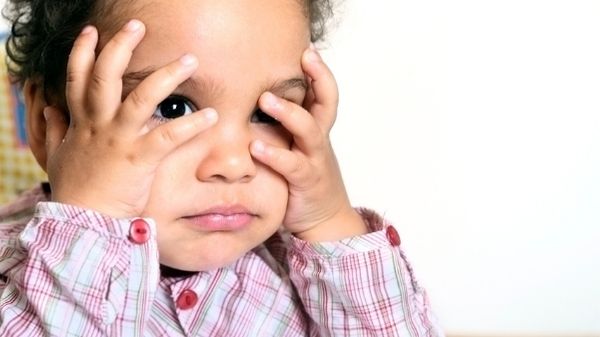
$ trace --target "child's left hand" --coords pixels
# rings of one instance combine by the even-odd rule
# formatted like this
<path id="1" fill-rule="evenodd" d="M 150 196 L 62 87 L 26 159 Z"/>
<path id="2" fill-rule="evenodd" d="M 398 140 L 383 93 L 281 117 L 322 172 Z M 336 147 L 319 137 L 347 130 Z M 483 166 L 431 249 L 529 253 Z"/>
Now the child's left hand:
<path id="1" fill-rule="evenodd" d="M 341 174 L 329 137 L 329 133 L 335 121 L 338 103 L 338 89 L 333 74 L 314 49 L 307 49 L 302 56 L 302 67 L 309 80 L 309 88 L 303 107 L 269 93 L 264 93 L 259 100 L 259 105 L 262 110 L 280 122 L 293 135 L 293 142 L 290 149 L 279 148 L 257 140 L 252 143 L 251 150 L 253 156 L 280 174 L 287 180 L 289 187 L 289 198 L 283 225 L 298 237 L 308 241 L 332 241 L 366 233 L 367 229 L 362 219 L 350 204 L 342 179 Z"/>

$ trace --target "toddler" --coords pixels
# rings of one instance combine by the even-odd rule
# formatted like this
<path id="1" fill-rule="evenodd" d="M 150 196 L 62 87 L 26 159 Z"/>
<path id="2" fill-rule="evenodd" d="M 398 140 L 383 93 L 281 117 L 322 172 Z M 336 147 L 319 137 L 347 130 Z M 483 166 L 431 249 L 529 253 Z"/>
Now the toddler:
<path id="1" fill-rule="evenodd" d="M 370 210 L 352 208 L 328 137 L 336 116 L 338 93 L 334 77 L 311 43 L 321 39 L 332 4 L 322 0 L 95 0 L 11 0 L 4 13 L 13 23 L 7 47 L 11 74 L 23 85 L 29 142 L 37 161 L 48 174 L 49 181 L 0 210 L 0 336 L 440 336 L 423 289 L 418 285 L 403 254 L 396 230 Z"/>

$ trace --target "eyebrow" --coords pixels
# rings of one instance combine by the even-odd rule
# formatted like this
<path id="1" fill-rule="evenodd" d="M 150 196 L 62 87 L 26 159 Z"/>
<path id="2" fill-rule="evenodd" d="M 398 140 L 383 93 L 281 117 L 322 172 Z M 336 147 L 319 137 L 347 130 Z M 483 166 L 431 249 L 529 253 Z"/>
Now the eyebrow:
<path id="1" fill-rule="evenodd" d="M 200 78 L 199 80 L 191 78 L 189 78 L 178 86 L 180 87 L 190 87 L 193 91 L 198 91 L 206 95 L 211 95 L 216 96 L 222 92 L 225 87 L 223 83 L 217 81 L 212 78 Z M 262 92 L 269 91 L 278 94 L 282 94 L 290 90 L 297 88 L 306 91 L 308 90 L 308 85 L 305 78 L 297 77 L 284 80 L 279 80 L 268 86 L 261 88 Z M 123 83 L 123 93 L 128 94 L 142 81 L 157 70 L 151 68 L 124 74 L 122 79 Z"/>

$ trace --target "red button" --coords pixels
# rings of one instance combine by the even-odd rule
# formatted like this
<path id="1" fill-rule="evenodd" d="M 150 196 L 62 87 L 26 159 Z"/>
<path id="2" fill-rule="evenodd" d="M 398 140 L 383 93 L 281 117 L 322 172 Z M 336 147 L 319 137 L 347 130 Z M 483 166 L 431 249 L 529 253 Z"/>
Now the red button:
<path id="1" fill-rule="evenodd" d="M 196 293 L 192 290 L 186 289 L 186 290 L 182 291 L 178 298 L 176 302 L 177 307 L 182 310 L 186 310 L 191 308 L 195 306 L 198 300 L 198 297 Z"/>
<path id="2" fill-rule="evenodd" d="M 401 242 L 401 240 L 399 235 L 396 229 L 392 226 L 388 226 L 386 230 L 386 235 L 388 239 L 388 240 L 392 246 L 399 246 Z"/>
<path id="3" fill-rule="evenodd" d="M 129 240 L 136 244 L 143 244 L 150 239 L 150 227 L 146 221 L 142 219 L 134 219 L 131 223 L 129 236 Z"/>

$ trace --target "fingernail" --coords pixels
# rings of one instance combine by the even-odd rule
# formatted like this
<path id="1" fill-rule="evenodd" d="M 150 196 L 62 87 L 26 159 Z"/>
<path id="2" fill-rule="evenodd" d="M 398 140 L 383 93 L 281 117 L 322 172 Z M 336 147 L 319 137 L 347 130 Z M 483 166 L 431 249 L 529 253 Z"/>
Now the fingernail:
<path id="1" fill-rule="evenodd" d="M 261 140 L 257 140 L 252 143 L 252 148 L 255 152 L 260 153 L 264 153 L 265 151 L 265 146 L 264 142 L 260 141 Z"/>
<path id="2" fill-rule="evenodd" d="M 93 28 L 92 26 L 88 25 L 84 27 L 81 32 L 81 35 L 86 35 L 92 32 Z"/>
<path id="3" fill-rule="evenodd" d="M 281 105 L 279 101 L 279 98 L 270 92 L 266 92 L 265 94 L 265 98 L 267 105 L 273 108 L 279 108 Z"/>
<path id="4" fill-rule="evenodd" d="M 218 116 L 217 112 L 213 109 L 211 108 L 207 108 L 209 109 L 205 109 L 203 113 L 205 118 L 209 123 L 213 124 L 218 120 Z"/>
<path id="5" fill-rule="evenodd" d="M 320 61 L 320 56 L 316 50 L 309 50 L 307 53 L 307 61 L 312 63 Z"/>
<path id="6" fill-rule="evenodd" d="M 180 58 L 180 62 L 185 66 L 190 66 L 196 63 L 197 60 L 196 57 L 191 54 L 185 54 Z"/>
<path id="7" fill-rule="evenodd" d="M 43 114 L 45 121 L 48 121 L 50 114 L 49 108 L 47 107 L 46 106 L 43 110 Z"/>
<path id="8" fill-rule="evenodd" d="M 142 25 L 142 23 L 138 20 L 132 19 L 134 20 L 130 20 L 125 26 L 125 30 L 130 32 L 134 32 L 140 29 Z"/>

